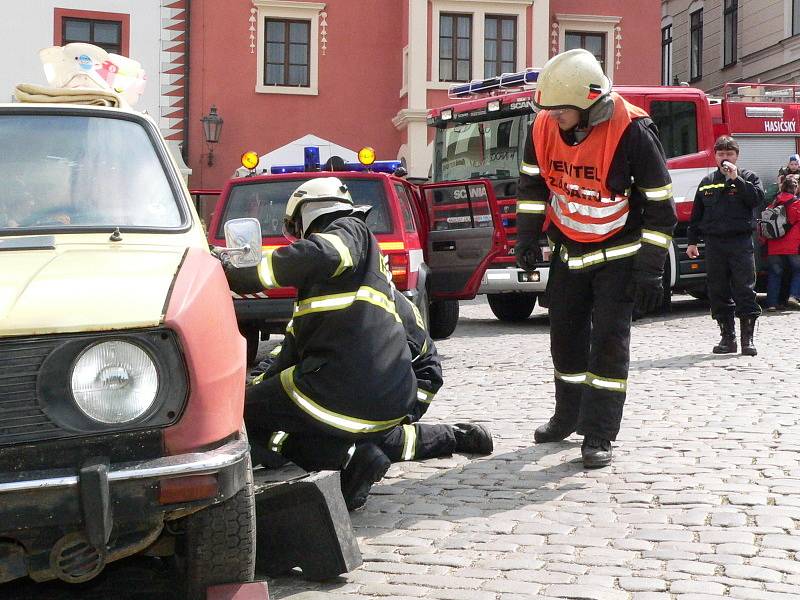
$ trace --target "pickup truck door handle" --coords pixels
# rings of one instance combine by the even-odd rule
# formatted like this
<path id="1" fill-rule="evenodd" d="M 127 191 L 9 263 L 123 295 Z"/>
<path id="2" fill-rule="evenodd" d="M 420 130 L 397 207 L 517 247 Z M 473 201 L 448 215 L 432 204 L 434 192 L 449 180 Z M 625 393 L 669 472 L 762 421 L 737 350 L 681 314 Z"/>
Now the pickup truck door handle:
<path id="1" fill-rule="evenodd" d="M 452 251 L 456 250 L 456 245 L 455 241 L 433 241 L 433 251 Z"/>

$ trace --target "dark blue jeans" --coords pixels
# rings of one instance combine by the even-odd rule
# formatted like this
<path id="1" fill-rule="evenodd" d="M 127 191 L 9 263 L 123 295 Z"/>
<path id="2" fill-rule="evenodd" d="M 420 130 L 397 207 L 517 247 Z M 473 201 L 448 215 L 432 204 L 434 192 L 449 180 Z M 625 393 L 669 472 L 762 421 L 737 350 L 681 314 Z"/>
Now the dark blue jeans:
<path id="1" fill-rule="evenodd" d="M 768 258 L 768 268 L 767 297 L 766 301 L 767 307 L 773 307 L 778 304 L 783 274 L 788 269 L 791 273 L 791 277 L 789 291 L 789 295 L 794 297 L 800 300 L 800 255 L 770 255 Z"/>

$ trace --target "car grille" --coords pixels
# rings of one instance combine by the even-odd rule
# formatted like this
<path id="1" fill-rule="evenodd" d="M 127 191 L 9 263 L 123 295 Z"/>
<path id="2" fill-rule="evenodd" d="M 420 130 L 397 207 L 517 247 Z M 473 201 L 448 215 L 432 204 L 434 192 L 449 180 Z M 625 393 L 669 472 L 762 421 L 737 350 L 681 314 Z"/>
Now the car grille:
<path id="1" fill-rule="evenodd" d="M 41 408 L 37 399 L 36 384 L 38 374 L 44 360 L 59 343 L 54 339 L 18 340 L 0 340 L 0 445 L 8 444 L 33 438 L 42 440 L 56 438 L 64 433 L 56 424 L 52 422 Z"/>

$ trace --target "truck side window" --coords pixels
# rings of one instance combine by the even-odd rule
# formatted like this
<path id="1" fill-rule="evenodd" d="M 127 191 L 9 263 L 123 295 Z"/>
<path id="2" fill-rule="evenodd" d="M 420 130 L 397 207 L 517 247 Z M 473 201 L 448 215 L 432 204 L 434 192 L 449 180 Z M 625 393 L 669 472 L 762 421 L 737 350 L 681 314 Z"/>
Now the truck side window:
<path id="1" fill-rule="evenodd" d="M 412 233 L 416 232 L 416 226 L 408 195 L 404 186 L 400 184 L 396 184 L 395 187 L 396 193 L 399 199 L 404 226 L 405 231 Z"/>
<path id="2" fill-rule="evenodd" d="M 698 152 L 697 131 L 697 117 L 696 106 L 694 102 L 663 100 L 661 101 L 652 101 L 650 105 L 650 114 L 659 131 L 659 136 L 667 158 L 686 155 Z"/>

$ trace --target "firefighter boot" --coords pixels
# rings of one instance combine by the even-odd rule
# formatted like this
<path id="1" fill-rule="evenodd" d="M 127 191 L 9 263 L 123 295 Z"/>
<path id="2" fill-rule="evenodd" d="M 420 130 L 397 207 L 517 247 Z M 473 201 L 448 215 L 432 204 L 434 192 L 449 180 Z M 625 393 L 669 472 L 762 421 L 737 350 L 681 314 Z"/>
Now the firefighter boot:
<path id="1" fill-rule="evenodd" d="M 491 434 L 487 428 L 481 425 L 464 423 L 457 423 L 453 427 L 456 443 L 455 451 L 463 453 L 486 455 L 490 454 L 493 450 L 493 442 Z"/>
<path id="2" fill-rule="evenodd" d="M 604 467 L 610 464 L 612 460 L 612 446 L 610 441 L 595 436 L 587 435 L 584 439 L 581 450 L 584 467 L 590 469 Z"/>
<path id="3" fill-rule="evenodd" d="M 747 356 L 756 356 L 758 353 L 753 341 L 756 317 L 752 316 L 748 316 L 740 318 L 741 336 L 741 354 Z"/>
<path id="4" fill-rule="evenodd" d="M 735 327 L 735 322 L 732 315 L 729 317 L 718 319 L 718 323 L 721 331 L 721 338 L 719 344 L 715 345 L 712 350 L 714 354 L 718 354 L 737 353 L 737 347 Z"/>
<path id="5" fill-rule="evenodd" d="M 341 474 L 341 485 L 342 493 L 347 509 L 351 511 L 361 508 L 365 504 L 371 488 L 373 484 L 381 480 L 391 465 L 391 461 L 382 450 L 372 443 L 361 443 L 356 445 L 356 449 Z"/>
<path id="6" fill-rule="evenodd" d="M 534 439 L 536 443 L 545 443 L 561 441 L 565 439 L 570 435 L 575 432 L 577 426 L 564 423 L 556 414 L 548 420 L 548 422 L 538 427 L 534 433 Z"/>

